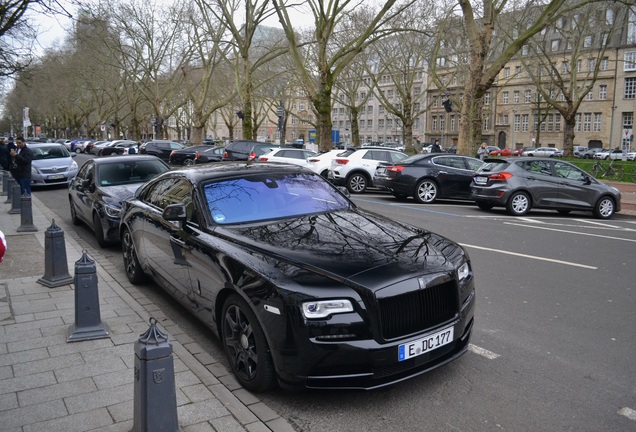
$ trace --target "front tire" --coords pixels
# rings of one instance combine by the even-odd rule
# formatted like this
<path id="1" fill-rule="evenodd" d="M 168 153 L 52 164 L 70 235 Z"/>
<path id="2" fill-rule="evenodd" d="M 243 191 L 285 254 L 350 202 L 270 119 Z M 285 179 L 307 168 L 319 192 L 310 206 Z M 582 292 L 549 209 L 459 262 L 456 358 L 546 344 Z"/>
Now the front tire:
<path id="1" fill-rule="evenodd" d="M 71 220 L 74 226 L 75 225 L 79 225 L 82 223 L 77 215 L 77 212 L 74 204 L 72 200 L 73 199 L 69 199 L 70 208 Z"/>
<path id="2" fill-rule="evenodd" d="M 97 213 L 93 213 L 93 227 L 95 232 L 95 236 L 98 244 L 102 248 L 106 246 L 106 242 L 105 240 L 103 228 L 101 222 Z"/>
<path id="3" fill-rule="evenodd" d="M 491 203 L 486 201 L 475 201 L 476 205 L 482 210 L 491 210 L 494 206 L 495 205 Z"/>
<path id="4" fill-rule="evenodd" d="M 437 198 L 439 190 L 437 184 L 432 180 L 428 179 L 424 179 L 418 183 L 415 189 L 414 198 L 416 202 L 424 204 L 430 204 L 435 202 Z"/>
<path id="5" fill-rule="evenodd" d="M 531 202 L 530 198 L 528 194 L 524 192 L 516 192 L 511 195 L 507 201 L 506 206 L 507 212 L 511 215 L 516 216 L 520 216 L 524 215 L 528 213 L 531 207 Z"/>
<path id="6" fill-rule="evenodd" d="M 599 219 L 610 219 L 615 212 L 615 204 L 613 199 L 609 197 L 605 196 L 600 199 L 594 208 L 594 216 Z"/>
<path id="7" fill-rule="evenodd" d="M 128 229 L 125 229 L 122 236 L 122 247 L 124 267 L 128 280 L 133 284 L 139 284 L 145 281 L 146 277 L 141 267 L 131 233 Z"/>
<path id="8" fill-rule="evenodd" d="M 226 301 L 223 307 L 221 329 L 225 352 L 231 367 L 237 379 L 242 386 L 249 391 L 260 392 L 270 389 L 275 383 L 275 373 L 272 359 L 264 333 L 255 315 L 247 303 L 237 295 L 231 295 Z"/>
<path id="9" fill-rule="evenodd" d="M 350 193 L 354 193 L 358 194 L 363 193 L 366 189 L 368 185 L 368 181 L 365 175 L 358 173 L 354 173 L 348 178 L 347 183 L 347 188 Z"/>

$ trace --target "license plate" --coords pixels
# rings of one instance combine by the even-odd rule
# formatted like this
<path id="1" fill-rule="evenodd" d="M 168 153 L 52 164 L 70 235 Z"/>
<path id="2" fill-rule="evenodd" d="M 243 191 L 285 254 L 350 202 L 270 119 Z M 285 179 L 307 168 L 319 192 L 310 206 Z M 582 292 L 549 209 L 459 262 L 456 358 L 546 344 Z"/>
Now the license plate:
<path id="1" fill-rule="evenodd" d="M 449 343 L 453 341 L 454 328 L 452 326 L 423 338 L 412 341 L 411 342 L 399 345 L 398 350 L 398 360 L 403 361 L 424 354 Z"/>
<path id="2" fill-rule="evenodd" d="M 62 179 L 66 176 L 63 175 L 51 175 L 47 178 L 50 180 L 53 180 Z"/>
<path id="3" fill-rule="evenodd" d="M 488 179 L 486 178 L 488 177 L 481 177 L 477 176 L 479 177 L 474 177 L 475 184 L 482 185 L 486 184 Z"/>

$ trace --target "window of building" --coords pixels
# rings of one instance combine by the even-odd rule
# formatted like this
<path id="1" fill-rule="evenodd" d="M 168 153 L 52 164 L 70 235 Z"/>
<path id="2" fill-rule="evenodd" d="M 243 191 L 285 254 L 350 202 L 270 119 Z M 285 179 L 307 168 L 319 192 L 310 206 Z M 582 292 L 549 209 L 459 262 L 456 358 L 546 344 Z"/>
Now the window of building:
<path id="1" fill-rule="evenodd" d="M 445 129 L 445 116 L 441 116 L 440 119 L 440 131 L 444 131 Z"/>
<path id="2" fill-rule="evenodd" d="M 433 132 L 437 131 L 437 116 L 432 116 L 431 129 Z"/>
<path id="3" fill-rule="evenodd" d="M 599 100 L 606 100 L 607 98 L 607 85 L 599 85 Z"/>
<path id="4" fill-rule="evenodd" d="M 483 131 L 488 131 L 490 128 L 490 117 L 489 115 L 485 115 L 483 119 Z"/>
<path id="5" fill-rule="evenodd" d="M 451 115 L 450 118 L 450 129 L 451 131 L 455 131 L 455 128 L 456 120 L 454 115 Z"/>
<path id="6" fill-rule="evenodd" d="M 510 67 L 505 67 L 504 70 L 504 78 L 509 78 L 510 76 Z"/>
<path id="7" fill-rule="evenodd" d="M 547 128 L 547 132 L 548 131 L 553 131 L 554 123 L 554 115 L 552 114 L 548 114 L 544 123 Z M 543 124 L 541 130 L 544 131 L 546 130 L 546 129 Z"/>
<path id="8" fill-rule="evenodd" d="M 601 47 L 605 48 L 608 44 L 609 34 L 608 32 L 603 32 L 601 36 Z"/>
<path id="9" fill-rule="evenodd" d="M 600 132 L 601 130 L 601 113 L 594 113 L 594 117 L 593 130 L 595 132 Z"/>
<path id="10" fill-rule="evenodd" d="M 518 114 L 514 114 L 513 121 L 513 129 L 515 132 L 519 132 L 520 130 L 520 117 L 522 117 Z"/>
<path id="11" fill-rule="evenodd" d="M 516 77 L 520 77 L 521 73 L 521 66 L 515 66 L 515 75 Z"/>
<path id="12" fill-rule="evenodd" d="M 384 128 L 384 119 L 378 119 L 378 128 L 380 129 Z"/>
<path id="13" fill-rule="evenodd" d="M 591 100 L 595 99 L 593 97 L 594 94 L 592 90 L 590 90 L 586 95 L 586 100 Z"/>
<path id="14" fill-rule="evenodd" d="M 529 49 L 527 45 L 523 45 L 522 48 L 522 56 L 527 56 L 529 52 Z"/>
<path id="15" fill-rule="evenodd" d="M 361 120 L 359 121 L 360 129 L 364 129 L 366 125 L 365 120 Z"/>
<path id="16" fill-rule="evenodd" d="M 607 9 L 605 12 L 605 20 L 607 25 L 613 25 L 614 21 L 614 13 L 613 9 Z"/>
<path id="17" fill-rule="evenodd" d="M 433 100 L 432 107 L 437 108 L 439 105 L 439 98 L 440 97 L 437 96 L 433 97 Z"/>
<path id="18" fill-rule="evenodd" d="M 386 127 L 388 128 L 392 128 L 393 126 L 393 120 L 391 119 L 387 119 L 386 122 Z"/>
<path id="19" fill-rule="evenodd" d="M 585 48 L 590 48 L 592 45 L 593 37 L 590 35 L 584 37 L 583 46 Z"/>
<path id="20" fill-rule="evenodd" d="M 595 59 L 591 58 L 593 59 L 588 59 L 588 70 L 590 71 L 594 71 L 596 64 L 596 59 Z"/>
<path id="21" fill-rule="evenodd" d="M 525 89 L 525 102 L 527 103 L 531 103 L 532 101 L 531 94 L 532 96 L 531 90 L 527 89 L 526 91 Z"/>
<path id="22" fill-rule="evenodd" d="M 634 99 L 636 94 L 636 78 L 631 77 L 633 78 L 625 78 L 625 82 L 624 97 L 626 99 Z"/>
<path id="23" fill-rule="evenodd" d="M 581 72 L 582 70 L 582 62 L 579 58 L 579 60 L 577 60 L 577 72 Z"/>
<path id="24" fill-rule="evenodd" d="M 562 64 L 562 74 L 566 74 L 570 72 L 569 69 L 569 62 L 567 61 L 563 61 Z"/>
<path id="25" fill-rule="evenodd" d="M 503 93 L 502 91 L 502 104 L 508 104 L 509 102 L 509 93 L 508 91 L 504 91 Z"/>
<path id="26" fill-rule="evenodd" d="M 636 8 L 631 7 L 629 11 L 628 19 L 627 38 L 627 43 L 632 44 L 636 43 Z"/>
<path id="27" fill-rule="evenodd" d="M 554 52 L 559 51 L 560 43 L 560 39 L 555 39 L 551 41 L 551 51 Z"/>
<path id="28" fill-rule="evenodd" d="M 367 108 L 367 114 L 372 115 L 374 110 L 373 111 L 373 107 L 372 105 L 368 105 Z"/>
<path id="29" fill-rule="evenodd" d="M 622 136 L 624 137 L 622 142 L 622 146 L 625 150 L 630 148 L 631 140 L 633 136 L 634 116 L 634 112 L 624 112 L 622 116 L 623 132 Z"/>
<path id="30" fill-rule="evenodd" d="M 389 89 L 387 92 L 387 97 L 388 99 L 392 99 L 393 97 L 393 93 L 394 93 L 393 89 Z"/>
<path id="31" fill-rule="evenodd" d="M 490 92 L 486 92 L 484 95 L 484 105 L 489 105 L 490 103 Z"/>
<path id="32" fill-rule="evenodd" d="M 527 114 L 523 114 L 522 117 L 522 132 L 528 132 L 529 120 L 529 115 Z"/>
<path id="33" fill-rule="evenodd" d="M 581 113 L 577 113 L 575 117 L 576 118 L 575 127 L 575 131 L 580 131 L 581 129 Z"/>
<path id="34" fill-rule="evenodd" d="M 601 59 L 600 68 L 600 70 L 604 71 L 608 70 L 609 65 L 609 61 L 607 57 L 605 57 Z"/>
<path id="35" fill-rule="evenodd" d="M 555 129 L 553 129 L 557 132 L 561 131 L 561 114 L 557 114 L 553 117 L 555 117 Z"/>
<path id="36" fill-rule="evenodd" d="M 372 129 L 373 127 L 373 120 L 369 119 L 371 120 L 367 120 L 367 127 L 368 129 Z"/>
<path id="37" fill-rule="evenodd" d="M 627 51 L 624 55 L 624 71 L 632 71 L 636 70 L 636 51 Z"/>
<path id="38" fill-rule="evenodd" d="M 360 109 L 360 114 L 365 114 L 366 110 L 366 107 L 362 106 Z"/>
<path id="39" fill-rule="evenodd" d="M 513 103 L 518 104 L 520 101 L 520 92 L 518 91 L 514 91 L 513 94 Z"/>
<path id="40" fill-rule="evenodd" d="M 587 132 L 591 131 L 591 113 L 584 113 L 583 118 L 584 119 L 583 124 L 583 131 L 585 132 Z"/>

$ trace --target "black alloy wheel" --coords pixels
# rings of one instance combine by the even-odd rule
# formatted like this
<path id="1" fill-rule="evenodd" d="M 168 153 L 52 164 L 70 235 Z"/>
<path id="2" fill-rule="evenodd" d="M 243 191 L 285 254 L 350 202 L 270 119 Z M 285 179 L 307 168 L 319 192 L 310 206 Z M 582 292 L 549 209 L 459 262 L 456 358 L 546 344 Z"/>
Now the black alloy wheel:
<path id="1" fill-rule="evenodd" d="M 183 165 L 186 166 L 193 166 L 194 164 L 194 159 L 187 158 L 183 161 Z"/>
<path id="2" fill-rule="evenodd" d="M 146 276 L 142 270 L 136 251 L 131 232 L 127 229 L 125 229 L 122 236 L 122 247 L 124 267 L 128 280 L 133 284 L 140 284 L 146 280 Z"/>
<path id="3" fill-rule="evenodd" d="M 265 391 L 273 387 L 275 383 L 275 375 L 273 363 L 264 333 L 256 317 L 246 302 L 237 295 L 232 294 L 226 301 L 223 307 L 221 327 L 224 348 L 231 367 L 239 383 L 247 390 L 257 392 Z"/>

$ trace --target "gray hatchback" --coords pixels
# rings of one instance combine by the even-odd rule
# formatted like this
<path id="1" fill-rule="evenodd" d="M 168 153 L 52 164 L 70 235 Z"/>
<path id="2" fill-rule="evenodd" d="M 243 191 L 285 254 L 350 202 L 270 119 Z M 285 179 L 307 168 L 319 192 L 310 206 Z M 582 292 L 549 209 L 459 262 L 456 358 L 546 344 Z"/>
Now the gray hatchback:
<path id="1" fill-rule="evenodd" d="M 471 186 L 471 196 L 480 209 L 489 210 L 496 206 L 504 206 L 509 214 L 516 216 L 524 215 L 533 208 L 557 210 L 560 214 L 566 214 L 572 211 L 592 211 L 595 217 L 602 219 L 608 219 L 621 209 L 621 195 L 617 189 L 597 180 L 586 172 L 567 162 L 550 158 L 516 157 L 514 158 L 489 158 L 481 168 L 475 172 Z"/>

